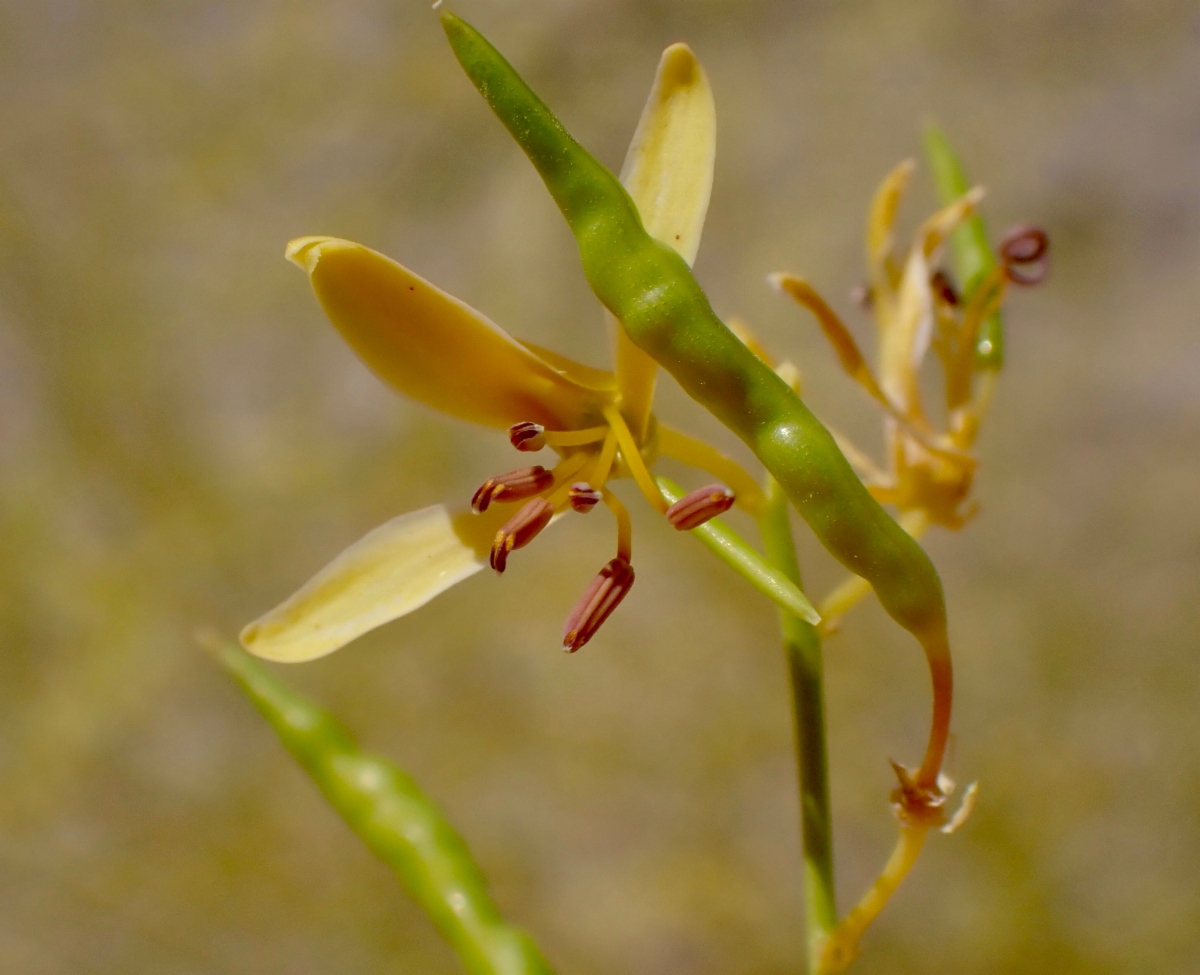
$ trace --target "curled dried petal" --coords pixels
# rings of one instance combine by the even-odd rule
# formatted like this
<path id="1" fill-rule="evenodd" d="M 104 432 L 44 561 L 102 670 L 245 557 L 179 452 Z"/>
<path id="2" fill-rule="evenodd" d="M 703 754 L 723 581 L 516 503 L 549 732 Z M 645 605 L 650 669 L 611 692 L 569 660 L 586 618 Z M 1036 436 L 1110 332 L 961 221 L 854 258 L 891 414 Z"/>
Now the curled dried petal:
<path id="1" fill-rule="evenodd" d="M 1029 286 L 1034 285 L 1043 280 L 1048 270 L 1048 258 L 1049 238 L 1044 230 L 1036 226 L 1020 225 L 1007 232 L 1000 242 L 999 249 L 1006 276 L 1015 284 Z"/>

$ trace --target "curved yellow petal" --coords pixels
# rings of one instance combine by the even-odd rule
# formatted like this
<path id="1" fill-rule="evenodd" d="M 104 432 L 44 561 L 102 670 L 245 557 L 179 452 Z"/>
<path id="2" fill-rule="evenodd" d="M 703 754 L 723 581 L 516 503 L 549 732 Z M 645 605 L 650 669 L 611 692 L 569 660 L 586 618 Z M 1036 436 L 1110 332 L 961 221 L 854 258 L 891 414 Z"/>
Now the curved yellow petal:
<path id="1" fill-rule="evenodd" d="M 638 206 L 646 230 L 655 238 L 671 245 L 691 264 L 698 250 L 712 185 L 716 139 L 715 105 L 705 72 L 691 50 L 683 43 L 668 46 L 661 58 L 653 86 L 625 160 L 621 180 Z"/>
<path id="2" fill-rule="evenodd" d="M 676 249 L 690 265 L 696 256 L 711 193 L 716 143 L 715 105 L 705 72 L 688 46 L 676 43 L 663 51 L 656 77 L 624 163 L 621 179 L 639 209 L 644 226 L 652 236 Z M 657 364 L 631 342 L 610 316 L 610 325 L 616 333 L 616 370 L 622 397 L 622 413 L 636 438 L 642 439 L 652 403 Z"/>
<path id="3" fill-rule="evenodd" d="M 306 237 L 290 241 L 285 256 L 306 271 L 326 314 L 363 361 L 382 379 L 405 394 L 443 412 L 487 426 L 503 428 L 528 419 L 555 429 L 569 429 L 597 422 L 602 407 L 614 398 L 613 388 L 601 389 L 603 373 L 576 367 L 593 380 L 586 385 L 507 334 L 485 316 L 390 259 L 359 244 L 331 237 Z"/>
<path id="4" fill-rule="evenodd" d="M 350 546 L 285 602 L 244 628 L 239 639 L 246 649 L 259 657 L 280 662 L 303 662 L 331 653 L 368 631 L 411 612 L 485 566 L 494 535 L 510 512 L 502 505 L 481 515 L 453 511 L 440 504 L 394 518 Z"/>

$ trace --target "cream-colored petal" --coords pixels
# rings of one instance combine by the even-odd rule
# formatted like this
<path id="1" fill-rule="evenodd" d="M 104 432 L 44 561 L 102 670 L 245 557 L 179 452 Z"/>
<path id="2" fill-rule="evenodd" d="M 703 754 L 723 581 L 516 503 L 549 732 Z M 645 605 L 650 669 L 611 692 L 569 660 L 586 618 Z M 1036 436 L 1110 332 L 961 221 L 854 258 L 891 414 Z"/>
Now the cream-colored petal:
<path id="1" fill-rule="evenodd" d="M 256 656 L 280 662 L 303 662 L 331 653 L 367 632 L 416 609 L 485 566 L 494 535 L 510 512 L 499 506 L 481 515 L 437 505 L 399 516 L 378 527 L 349 547 L 286 601 L 246 627 L 239 636 L 243 646 Z"/>
<path id="2" fill-rule="evenodd" d="M 982 187 L 975 187 L 957 200 L 938 211 L 925 221 L 917 233 L 915 245 L 922 248 L 926 259 L 930 264 L 934 263 L 938 252 L 957 225 L 976 210 L 986 193 Z"/>
<path id="3" fill-rule="evenodd" d="M 905 267 L 897 301 L 896 313 L 891 326 L 882 332 L 880 346 L 880 383 L 888 397 L 907 415 L 914 419 L 922 415 L 920 407 L 918 369 L 930 342 L 934 318 L 932 294 L 929 281 L 929 269 L 920 246 L 913 248 Z"/>
<path id="4" fill-rule="evenodd" d="M 645 228 L 654 238 L 675 248 L 690 265 L 696 256 L 711 193 L 716 143 L 715 105 L 705 72 L 688 46 L 676 43 L 666 49 L 661 57 L 655 80 L 625 160 L 621 178 L 639 210 Z M 610 329 L 616 337 L 616 369 L 622 397 L 622 413 L 637 439 L 643 436 L 652 404 L 657 367 L 655 362 L 630 341 L 611 316 L 607 316 Z"/>
<path id="5" fill-rule="evenodd" d="M 524 420 L 539 422 L 552 429 L 570 429 L 596 421 L 602 407 L 614 398 L 615 383 L 606 391 L 580 383 L 499 328 L 485 316 L 390 259 L 356 243 L 331 237 L 306 237 L 290 242 L 286 256 L 307 272 L 317 296 L 330 319 L 362 359 L 381 378 L 405 394 L 443 412 L 484 425 L 503 428 Z"/>
<path id="6" fill-rule="evenodd" d="M 915 167 L 913 160 L 905 160 L 896 166 L 880 184 L 870 206 L 867 225 L 867 263 L 872 283 L 877 289 L 892 285 L 889 264 L 893 247 L 893 229 L 900 204 Z"/>
<path id="7" fill-rule="evenodd" d="M 697 252 L 711 192 L 716 142 L 715 105 L 705 72 L 689 47 L 680 43 L 667 47 L 662 56 L 653 86 L 625 160 L 621 180 L 638 206 L 646 230 L 655 238 L 671 245 L 691 264 Z"/>

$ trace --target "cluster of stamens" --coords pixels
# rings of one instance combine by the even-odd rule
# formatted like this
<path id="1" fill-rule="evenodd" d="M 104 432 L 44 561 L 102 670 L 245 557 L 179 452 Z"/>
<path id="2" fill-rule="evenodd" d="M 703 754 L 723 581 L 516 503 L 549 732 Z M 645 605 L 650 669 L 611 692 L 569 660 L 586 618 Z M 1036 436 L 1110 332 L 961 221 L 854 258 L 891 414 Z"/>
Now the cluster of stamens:
<path id="1" fill-rule="evenodd" d="M 488 563 L 498 574 L 506 570 L 509 554 L 530 544 L 558 514 L 568 509 L 583 515 L 602 502 L 613 512 L 617 522 L 617 555 L 595 576 L 571 612 L 564 627 L 563 648 L 572 653 L 587 643 L 631 590 L 635 576 L 631 561 L 631 523 L 623 504 L 605 486 L 620 463 L 622 473 L 629 472 L 650 501 L 678 531 L 692 530 L 729 509 L 735 502 L 735 492 L 719 482 L 696 490 L 669 505 L 656 487 L 630 431 L 615 411 L 605 411 L 607 425 L 572 431 L 547 431 L 543 425 L 527 420 L 509 428 L 510 443 L 521 452 L 535 452 L 551 446 L 562 458 L 552 470 L 539 465 L 523 467 L 486 480 L 476 491 L 470 505 L 479 514 L 494 504 L 524 503 L 495 534 Z"/>

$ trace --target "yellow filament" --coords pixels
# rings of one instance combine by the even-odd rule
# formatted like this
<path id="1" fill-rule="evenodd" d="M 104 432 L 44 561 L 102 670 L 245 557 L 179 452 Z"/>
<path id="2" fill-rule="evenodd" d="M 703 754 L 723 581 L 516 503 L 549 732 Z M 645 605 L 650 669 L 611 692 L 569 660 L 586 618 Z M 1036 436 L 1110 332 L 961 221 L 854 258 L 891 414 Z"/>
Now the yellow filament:
<path id="1" fill-rule="evenodd" d="M 862 577 L 851 575 L 831 592 L 817 607 L 822 620 L 818 628 L 823 636 L 831 635 L 837 630 L 844 615 L 872 591 L 870 584 Z M 923 509 L 916 509 L 902 513 L 899 519 L 899 525 L 914 538 L 919 540 L 931 524 L 928 515 Z"/>
<path id="2" fill-rule="evenodd" d="M 725 456 L 709 445 L 673 429 L 659 424 L 659 447 L 660 453 L 712 474 L 717 477 L 734 491 L 737 505 L 752 514 L 757 516 L 763 501 L 762 492 L 752 476 L 733 460 Z"/>
<path id="3" fill-rule="evenodd" d="M 598 426 L 589 428 L 567 431 L 543 431 L 542 437 L 547 445 L 553 447 L 579 446 L 598 442 L 604 439 L 608 432 L 608 426 Z"/>
<path id="4" fill-rule="evenodd" d="M 597 458 L 586 479 L 590 485 L 596 488 L 602 488 L 607 479 L 614 460 L 617 447 L 616 435 L 610 429 L 607 434 Z"/>
<path id="5" fill-rule="evenodd" d="M 566 458 L 552 470 L 556 481 L 553 488 L 544 496 L 549 503 L 557 509 L 566 498 L 569 491 L 573 476 L 581 469 L 589 458 L 590 454 L 583 452 L 579 452 Z"/>
<path id="6" fill-rule="evenodd" d="M 915 864 L 922 849 L 928 830 L 924 827 L 917 828 L 901 827 L 898 842 L 884 868 L 872 886 L 860 901 L 829 935 L 822 948 L 819 975 L 834 975 L 843 971 L 858 953 L 857 946 L 864 932 L 875 919 Z"/>
<path id="7" fill-rule="evenodd" d="M 631 519 L 625 506 L 608 488 L 602 488 L 602 498 L 605 504 L 616 518 L 618 531 L 617 550 L 618 557 L 631 562 L 632 530 Z"/>
<path id="8" fill-rule="evenodd" d="M 612 428 L 626 464 L 636 483 L 648 501 L 661 513 L 665 513 L 669 506 L 658 489 L 641 456 L 633 437 L 620 413 L 614 407 L 605 407 L 604 414 Z"/>

